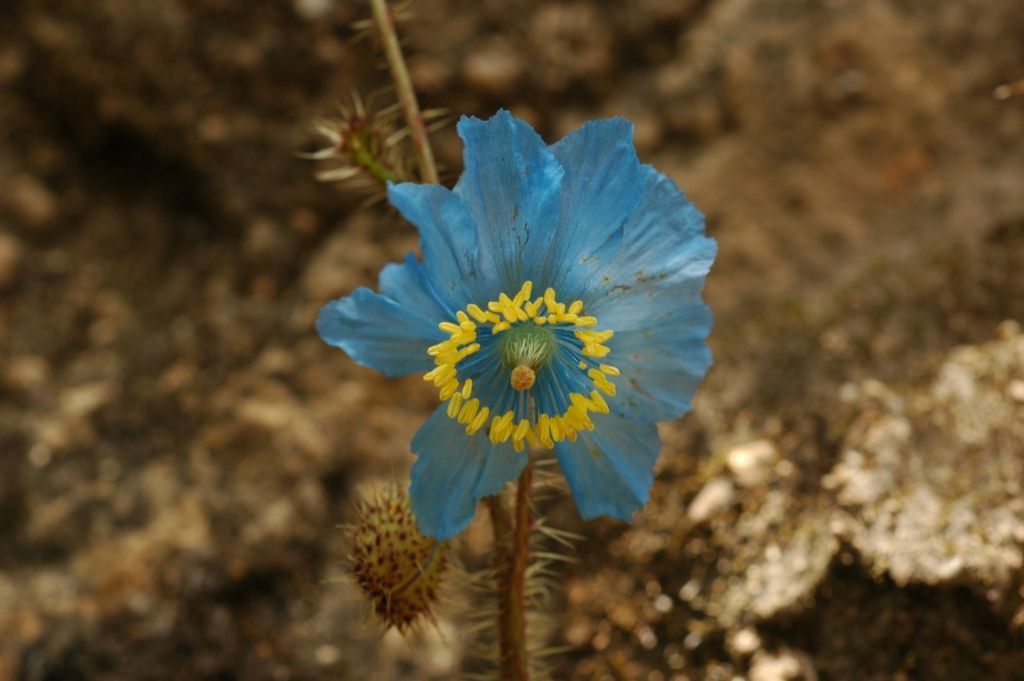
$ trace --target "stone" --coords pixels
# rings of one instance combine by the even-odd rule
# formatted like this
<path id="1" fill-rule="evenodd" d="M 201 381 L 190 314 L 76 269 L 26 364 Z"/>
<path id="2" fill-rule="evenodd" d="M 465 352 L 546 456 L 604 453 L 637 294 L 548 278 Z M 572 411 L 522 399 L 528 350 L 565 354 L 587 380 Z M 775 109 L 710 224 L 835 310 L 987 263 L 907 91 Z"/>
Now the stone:
<path id="1" fill-rule="evenodd" d="M 691 502 L 687 510 L 687 516 L 692 523 L 699 524 L 705 522 L 731 504 L 734 496 L 734 489 L 732 483 L 724 478 L 715 478 L 707 483 L 700 491 Z"/>
<path id="2" fill-rule="evenodd" d="M 726 464 L 733 477 L 740 486 L 751 487 L 765 484 L 771 475 L 771 467 L 778 455 L 775 445 L 767 440 L 756 440 L 732 448 L 726 455 Z"/>
<path id="3" fill-rule="evenodd" d="M 800 659 L 797 654 L 785 649 L 775 653 L 760 653 L 756 655 L 751 665 L 749 676 L 749 681 L 795 681 L 799 679 L 817 679 L 812 670 L 808 670 L 808 664 Z"/>
<path id="4" fill-rule="evenodd" d="M 503 42 L 493 41 L 470 53 L 463 66 L 463 77 L 473 87 L 490 95 L 499 96 L 507 96 L 515 90 L 524 70 L 524 65 L 518 54 Z"/>
<path id="5" fill-rule="evenodd" d="M 755 629 L 747 627 L 731 633 L 727 638 L 726 643 L 728 649 L 734 654 L 743 657 L 751 655 L 761 647 L 762 641 Z"/>
<path id="6" fill-rule="evenodd" d="M 936 584 L 967 580 L 981 588 L 1010 589 L 1014 575 L 1024 566 L 1024 503 L 1021 499 L 1024 464 L 1019 448 L 1024 439 L 1024 404 L 1013 398 L 1013 376 L 1024 375 L 1024 337 L 1004 331 L 1002 340 L 954 349 L 946 358 L 930 388 L 900 392 L 877 385 L 861 398 L 862 415 L 852 426 L 843 446 L 842 457 L 822 483 L 835 494 L 840 506 L 834 526 L 842 539 L 854 545 L 874 572 L 887 574 L 900 586 L 914 582 Z"/>

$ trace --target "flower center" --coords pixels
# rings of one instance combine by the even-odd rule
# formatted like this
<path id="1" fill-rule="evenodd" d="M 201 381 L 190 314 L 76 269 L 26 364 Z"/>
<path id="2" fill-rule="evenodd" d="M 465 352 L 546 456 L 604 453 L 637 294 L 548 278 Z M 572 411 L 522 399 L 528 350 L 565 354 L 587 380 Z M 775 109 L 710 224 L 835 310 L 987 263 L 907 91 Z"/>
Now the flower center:
<path id="1" fill-rule="evenodd" d="M 548 326 L 525 322 L 518 322 L 502 333 L 497 340 L 503 364 L 510 369 L 510 385 L 517 391 L 529 389 L 534 385 L 537 371 L 547 364 L 556 348 L 556 340 L 553 332 Z"/>
<path id="2" fill-rule="evenodd" d="M 496 444 L 510 440 L 518 452 L 527 444 L 549 447 L 564 439 L 575 440 L 578 431 L 594 429 L 589 412 L 608 413 L 608 407 L 602 395 L 615 396 L 615 386 L 609 378 L 620 375 L 615 367 L 599 362 L 611 352 L 606 343 L 615 333 L 611 330 L 596 331 L 597 317 L 583 315 L 584 302 L 576 300 L 568 306 L 558 301 L 554 290 L 548 287 L 543 296 L 531 300 L 532 282 L 526 281 L 513 298 L 504 293 L 483 308 L 473 303 L 456 314 L 456 321 L 441 322 L 438 327 L 450 337 L 426 350 L 435 360 L 435 368 L 423 377 L 438 387 L 441 400 L 448 401 L 447 415 L 465 425 L 467 435 L 474 435 L 489 422 L 488 437 Z"/>

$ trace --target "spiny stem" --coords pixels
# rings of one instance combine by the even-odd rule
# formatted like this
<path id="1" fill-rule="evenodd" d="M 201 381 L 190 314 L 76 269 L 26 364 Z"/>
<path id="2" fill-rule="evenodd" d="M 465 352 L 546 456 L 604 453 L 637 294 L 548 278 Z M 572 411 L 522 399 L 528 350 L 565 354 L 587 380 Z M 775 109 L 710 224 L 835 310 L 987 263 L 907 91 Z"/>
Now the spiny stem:
<path id="1" fill-rule="evenodd" d="M 399 102 L 410 133 L 410 137 L 416 153 L 422 181 L 426 183 L 439 183 L 438 174 L 423 119 L 418 105 L 415 91 L 408 73 L 398 40 L 391 14 L 385 0 L 370 0 L 374 18 L 379 30 Z"/>
<path id="2" fill-rule="evenodd" d="M 508 566 L 510 551 L 509 541 L 511 537 L 511 518 L 508 511 L 502 504 L 499 495 L 485 498 L 491 518 L 494 537 L 495 567 L 502 574 Z"/>
<path id="3" fill-rule="evenodd" d="M 527 651 L 525 593 L 531 523 L 529 500 L 532 481 L 533 463 L 530 459 L 518 480 L 511 541 L 511 545 L 505 550 L 509 552 L 505 578 L 502 587 L 502 604 L 499 625 L 501 640 L 501 677 L 503 681 L 529 681 L 529 671 Z"/>
<path id="4" fill-rule="evenodd" d="M 512 519 L 508 509 L 503 505 L 500 495 L 485 498 L 491 517 L 494 539 L 493 561 L 497 580 L 499 652 L 499 659 L 503 670 L 508 648 L 507 620 L 510 609 L 509 599 L 511 592 L 509 586 L 511 551 L 511 542 L 513 530 Z M 506 678 L 502 670 L 502 679 Z"/>

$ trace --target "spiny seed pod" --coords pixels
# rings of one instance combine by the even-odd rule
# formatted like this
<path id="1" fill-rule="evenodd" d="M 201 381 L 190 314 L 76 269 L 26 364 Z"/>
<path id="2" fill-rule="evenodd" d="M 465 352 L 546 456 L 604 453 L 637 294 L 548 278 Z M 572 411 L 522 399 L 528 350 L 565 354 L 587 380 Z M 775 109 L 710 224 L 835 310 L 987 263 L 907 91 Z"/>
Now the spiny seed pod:
<path id="1" fill-rule="evenodd" d="M 388 626 L 393 626 L 403 632 L 421 617 L 432 619 L 431 609 L 437 601 L 440 583 L 447 564 L 446 544 L 421 534 L 411 510 L 408 495 L 394 488 L 380 493 L 360 509 L 360 519 L 352 530 L 352 552 L 349 573 L 355 582 L 371 601 L 375 610 Z"/>

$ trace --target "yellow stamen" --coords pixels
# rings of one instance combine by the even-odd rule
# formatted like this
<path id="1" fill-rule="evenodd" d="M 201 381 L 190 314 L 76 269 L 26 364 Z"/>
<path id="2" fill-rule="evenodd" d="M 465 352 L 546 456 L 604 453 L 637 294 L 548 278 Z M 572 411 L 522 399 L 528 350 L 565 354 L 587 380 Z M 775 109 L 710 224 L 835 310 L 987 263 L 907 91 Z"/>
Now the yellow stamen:
<path id="1" fill-rule="evenodd" d="M 595 343 L 599 344 L 611 339 L 614 335 L 614 331 L 610 330 L 600 331 L 592 331 L 585 330 L 581 331 L 576 331 L 575 336 L 585 343 Z"/>
<path id="2" fill-rule="evenodd" d="M 456 393 L 449 401 L 447 411 L 448 417 L 453 419 L 457 417 L 463 398 L 461 393 Z"/>
<path id="3" fill-rule="evenodd" d="M 609 413 L 609 408 L 605 400 L 597 390 L 595 390 L 590 392 L 590 400 L 593 405 L 593 411 L 604 414 Z"/>
<path id="4" fill-rule="evenodd" d="M 523 283 L 520 293 L 523 301 L 526 301 L 530 299 L 532 293 L 533 281 L 528 280 Z"/>
<path id="5" fill-rule="evenodd" d="M 485 313 L 478 305 L 474 304 L 470 304 L 467 308 L 468 313 L 481 324 L 486 322 L 487 318 Z"/>
<path id="6" fill-rule="evenodd" d="M 551 438 L 556 442 L 560 442 L 564 436 L 564 430 L 562 426 L 562 418 L 560 415 L 553 417 L 550 421 Z"/>
<path id="7" fill-rule="evenodd" d="M 611 350 L 606 346 L 598 344 L 585 344 L 582 350 L 583 354 L 597 358 L 605 357 Z"/>
<path id="8" fill-rule="evenodd" d="M 489 408 L 483 406 L 476 416 L 466 428 L 466 435 L 472 435 L 479 431 L 486 422 L 489 414 Z"/>
<path id="9" fill-rule="evenodd" d="M 458 422 L 465 425 L 469 423 L 476 415 L 479 405 L 479 401 L 477 398 L 473 398 L 465 403 L 462 407 L 458 415 Z"/>
<path id="10" fill-rule="evenodd" d="M 553 447 L 553 443 L 551 439 L 550 431 L 549 416 L 543 413 L 537 418 L 536 430 L 537 436 L 541 445 L 549 448 Z"/>
<path id="11" fill-rule="evenodd" d="M 601 371 L 594 369 L 592 369 L 587 372 L 589 377 L 593 380 L 595 386 L 601 390 L 606 394 L 610 396 L 614 396 L 616 391 L 615 385 L 611 383 Z"/>
<path id="12" fill-rule="evenodd" d="M 545 305 L 549 311 L 553 311 L 556 305 L 557 305 L 556 296 L 554 289 L 549 287 L 545 291 L 543 298 L 544 298 Z"/>
<path id="13" fill-rule="evenodd" d="M 439 397 L 443 401 L 448 399 L 458 392 L 458 383 L 454 378 L 443 385 L 440 389 Z"/>
<path id="14" fill-rule="evenodd" d="M 499 417 L 495 415 L 491 428 L 491 441 L 496 444 L 506 441 L 511 433 L 514 414 L 511 410 Z"/>

